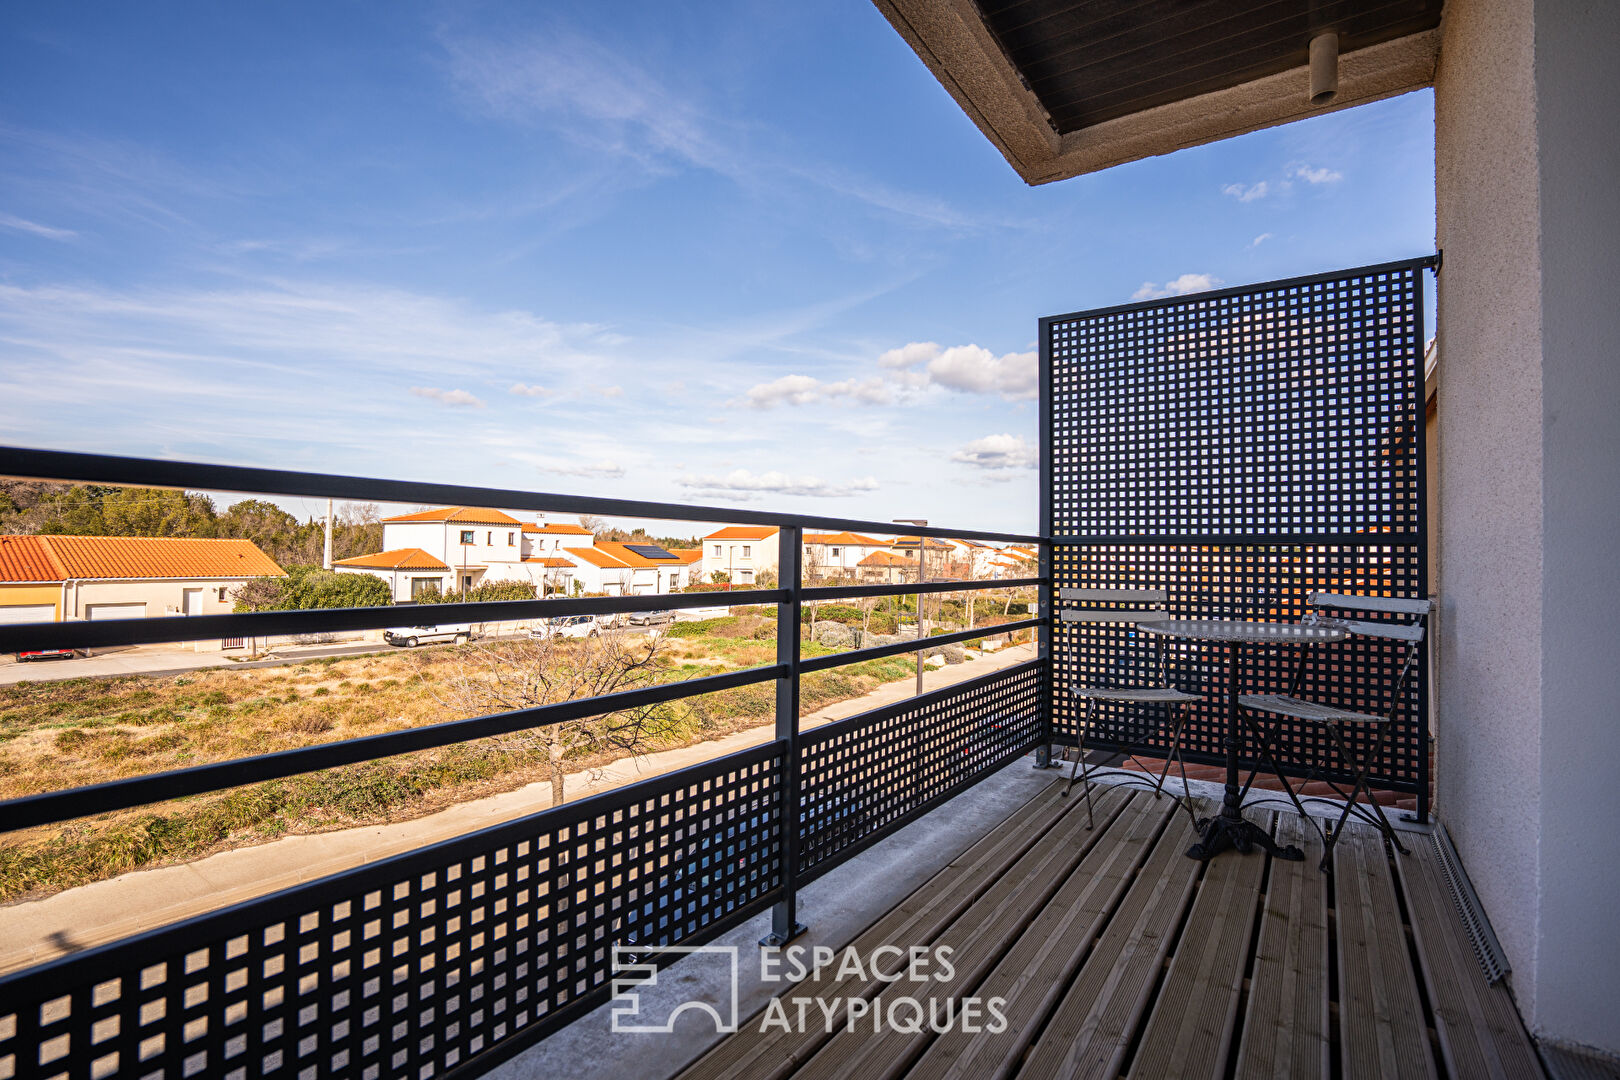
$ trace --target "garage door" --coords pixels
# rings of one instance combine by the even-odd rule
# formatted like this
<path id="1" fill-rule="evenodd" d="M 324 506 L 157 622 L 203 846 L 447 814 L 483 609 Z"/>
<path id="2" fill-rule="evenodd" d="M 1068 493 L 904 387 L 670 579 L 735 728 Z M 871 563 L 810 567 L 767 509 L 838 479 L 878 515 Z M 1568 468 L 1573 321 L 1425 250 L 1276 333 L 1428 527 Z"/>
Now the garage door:
<path id="1" fill-rule="evenodd" d="M 108 603 L 88 605 L 87 612 L 89 621 L 136 618 L 145 618 L 147 604 L 142 603 Z"/>
<path id="2" fill-rule="evenodd" d="M 16 605 L 12 606 L 0 606 L 0 625 L 45 622 L 52 622 L 55 618 L 55 609 L 53 605 Z"/>

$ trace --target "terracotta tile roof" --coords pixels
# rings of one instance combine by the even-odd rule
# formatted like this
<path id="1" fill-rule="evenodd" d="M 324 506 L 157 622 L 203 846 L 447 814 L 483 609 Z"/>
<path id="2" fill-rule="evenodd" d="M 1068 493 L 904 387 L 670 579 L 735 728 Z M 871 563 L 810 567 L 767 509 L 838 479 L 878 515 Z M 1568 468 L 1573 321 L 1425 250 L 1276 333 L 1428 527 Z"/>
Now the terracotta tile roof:
<path id="1" fill-rule="evenodd" d="M 243 539 L 205 539 L 50 535 L 33 537 L 45 548 L 65 579 L 113 579 L 238 578 L 262 576 L 284 576 L 284 571 L 251 541 Z"/>
<path id="2" fill-rule="evenodd" d="M 634 568 L 659 568 L 685 565 L 671 560 L 651 559 L 630 550 L 626 543 L 614 542 L 599 542 L 594 550 L 602 551 L 618 560 L 621 564 Z M 644 546 L 658 546 L 649 544 Z"/>
<path id="3" fill-rule="evenodd" d="M 776 535 L 779 530 L 774 527 L 749 527 L 727 527 L 706 536 L 704 540 L 762 540 Z"/>
<path id="4" fill-rule="evenodd" d="M 702 548 L 688 549 L 666 549 L 679 558 L 683 564 L 689 565 L 702 559 L 704 554 Z"/>
<path id="5" fill-rule="evenodd" d="M 498 510 L 463 507 L 444 507 L 415 513 L 384 518 L 383 523 L 448 522 L 494 525 L 519 525 L 518 520 Z"/>
<path id="6" fill-rule="evenodd" d="M 889 546 L 889 542 L 846 531 L 832 534 L 808 533 L 804 534 L 803 539 L 804 544 L 883 547 Z"/>
<path id="7" fill-rule="evenodd" d="M 13 582 L 51 582 L 63 580 L 67 575 L 39 536 L 0 536 L 0 581 Z"/>
<path id="8" fill-rule="evenodd" d="M 564 550 L 570 555 L 581 561 L 597 567 L 606 568 L 625 568 L 626 564 L 603 551 L 597 548 L 569 548 Z"/>
<path id="9" fill-rule="evenodd" d="M 521 563 L 543 566 L 549 568 L 574 568 L 574 564 L 568 559 L 557 557 L 526 556 L 521 559 Z"/>
<path id="10" fill-rule="evenodd" d="M 581 535 L 586 536 L 593 535 L 591 531 L 581 526 L 551 523 L 544 525 L 525 523 L 522 528 L 522 532 L 534 534 L 569 535 Z"/>
<path id="11" fill-rule="evenodd" d="M 404 548 L 334 561 L 334 566 L 391 570 L 414 569 L 448 570 L 448 566 L 420 548 Z"/>
<path id="12" fill-rule="evenodd" d="M 864 567 L 894 567 L 915 569 L 917 564 L 915 559 L 893 554 L 892 552 L 882 550 L 871 553 L 856 565 Z"/>

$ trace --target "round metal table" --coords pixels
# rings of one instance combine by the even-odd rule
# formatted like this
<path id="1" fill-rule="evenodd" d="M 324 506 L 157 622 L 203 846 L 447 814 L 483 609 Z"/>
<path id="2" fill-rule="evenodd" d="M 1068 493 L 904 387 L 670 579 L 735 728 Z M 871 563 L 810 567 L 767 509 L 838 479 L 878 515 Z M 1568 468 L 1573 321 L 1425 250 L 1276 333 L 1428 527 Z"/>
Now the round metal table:
<path id="1" fill-rule="evenodd" d="M 1188 850 L 1187 856 L 1205 861 L 1229 847 L 1245 854 L 1256 846 L 1280 858 L 1303 861 L 1303 852 L 1295 846 L 1279 847 L 1266 831 L 1241 816 L 1239 774 L 1240 721 L 1238 680 L 1241 649 L 1248 644 L 1305 645 L 1342 641 L 1350 635 L 1345 629 L 1292 623 L 1271 623 L 1242 620 L 1170 620 L 1135 624 L 1139 631 L 1174 639 L 1225 644 L 1228 650 L 1228 721 L 1225 741 L 1227 773 L 1223 803 L 1219 815 L 1196 823 L 1201 839 Z"/>

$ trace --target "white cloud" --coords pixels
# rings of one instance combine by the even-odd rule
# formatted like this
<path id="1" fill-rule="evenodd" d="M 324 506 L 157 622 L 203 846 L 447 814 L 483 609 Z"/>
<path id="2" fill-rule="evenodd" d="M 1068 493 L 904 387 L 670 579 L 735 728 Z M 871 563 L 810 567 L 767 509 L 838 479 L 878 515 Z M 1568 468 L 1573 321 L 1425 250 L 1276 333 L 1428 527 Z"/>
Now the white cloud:
<path id="1" fill-rule="evenodd" d="M 621 386 L 615 385 L 600 388 L 601 395 L 606 398 L 617 398 L 622 396 L 624 392 Z"/>
<path id="2" fill-rule="evenodd" d="M 609 459 L 592 463 L 581 463 L 557 460 L 543 459 L 535 462 L 535 467 L 544 472 L 570 476 L 598 479 L 616 479 L 626 475 L 627 468 Z"/>
<path id="3" fill-rule="evenodd" d="M 1221 278 L 1205 273 L 1185 273 L 1161 286 L 1153 282 L 1144 282 L 1132 295 L 1133 300 L 1147 300 L 1206 291 L 1216 288 L 1223 283 Z"/>
<path id="4" fill-rule="evenodd" d="M 459 389 L 446 390 L 432 387 L 411 387 L 410 392 L 416 396 L 438 401 L 444 404 L 457 407 L 484 408 L 484 402 L 469 392 Z"/>
<path id="5" fill-rule="evenodd" d="M 537 384 L 529 385 L 519 382 L 513 384 L 509 389 L 509 393 L 520 396 L 537 397 L 547 397 L 553 395 L 554 391 Z"/>
<path id="6" fill-rule="evenodd" d="M 1034 468 L 1038 461 L 1037 449 L 1022 437 L 1009 434 L 995 434 L 971 441 L 953 454 L 951 460 L 987 470 L 1000 470 Z"/>
<path id="7" fill-rule="evenodd" d="M 48 226 L 9 214 L 0 212 L 0 227 L 28 233 L 50 239 L 65 241 L 76 239 L 79 235 L 76 231 Z"/>
<path id="8" fill-rule="evenodd" d="M 774 470 L 757 475 L 745 469 L 737 469 L 723 476 L 691 475 L 681 477 L 677 482 L 695 496 L 749 500 L 764 494 L 816 497 L 845 497 L 875 491 L 879 485 L 874 477 L 864 477 L 840 483 L 827 481 L 813 476 L 791 476 Z"/>
<path id="9" fill-rule="evenodd" d="M 801 406 L 839 399 L 874 405 L 890 405 L 908 394 L 934 387 L 974 394 L 996 394 L 1009 401 L 1031 400 L 1038 392 L 1035 351 L 998 355 L 975 344 L 945 348 L 934 342 L 914 342 L 885 352 L 878 357 L 879 375 L 828 382 L 800 374 L 782 376 L 770 382 L 755 385 L 734 403 L 761 410 L 783 405 Z"/>
<path id="10" fill-rule="evenodd" d="M 1314 185 L 1337 182 L 1343 179 L 1343 173 L 1325 167 L 1313 168 L 1306 165 L 1298 165 L 1291 170 L 1289 175 Z"/>
<path id="11" fill-rule="evenodd" d="M 1266 241 L 1273 238 L 1273 234 L 1266 232 L 1255 237 L 1251 242 L 1249 247 L 1254 248 Z"/>
<path id="12" fill-rule="evenodd" d="M 1267 181 L 1262 181 L 1246 186 L 1240 183 L 1225 184 L 1221 189 L 1222 193 L 1233 197 L 1244 203 L 1250 202 L 1265 197 L 1271 189 Z"/>

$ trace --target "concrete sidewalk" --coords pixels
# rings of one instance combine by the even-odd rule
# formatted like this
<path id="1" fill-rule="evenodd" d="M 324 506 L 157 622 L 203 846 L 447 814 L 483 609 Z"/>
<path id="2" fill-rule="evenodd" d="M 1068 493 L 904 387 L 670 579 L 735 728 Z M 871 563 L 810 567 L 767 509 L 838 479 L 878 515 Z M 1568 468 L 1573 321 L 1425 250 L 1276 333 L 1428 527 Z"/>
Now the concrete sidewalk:
<path id="1" fill-rule="evenodd" d="M 550 805 L 550 782 L 537 782 L 507 793 L 469 801 L 410 821 L 310 835 L 290 836 L 273 842 L 227 851 L 187 863 L 128 873 L 36 900 L 0 907 L 0 972 L 15 970 L 305 882 L 542 810 Z M 619 759 L 602 768 L 569 774 L 565 782 L 570 802 L 766 742 L 775 736 L 773 725 L 762 725 L 718 739 L 662 752 Z M 985 675 L 1034 658 L 1033 645 L 1020 645 L 941 669 L 925 669 L 924 692 Z M 827 707 L 800 720 L 806 730 L 912 697 L 916 682 L 910 677 Z"/>

